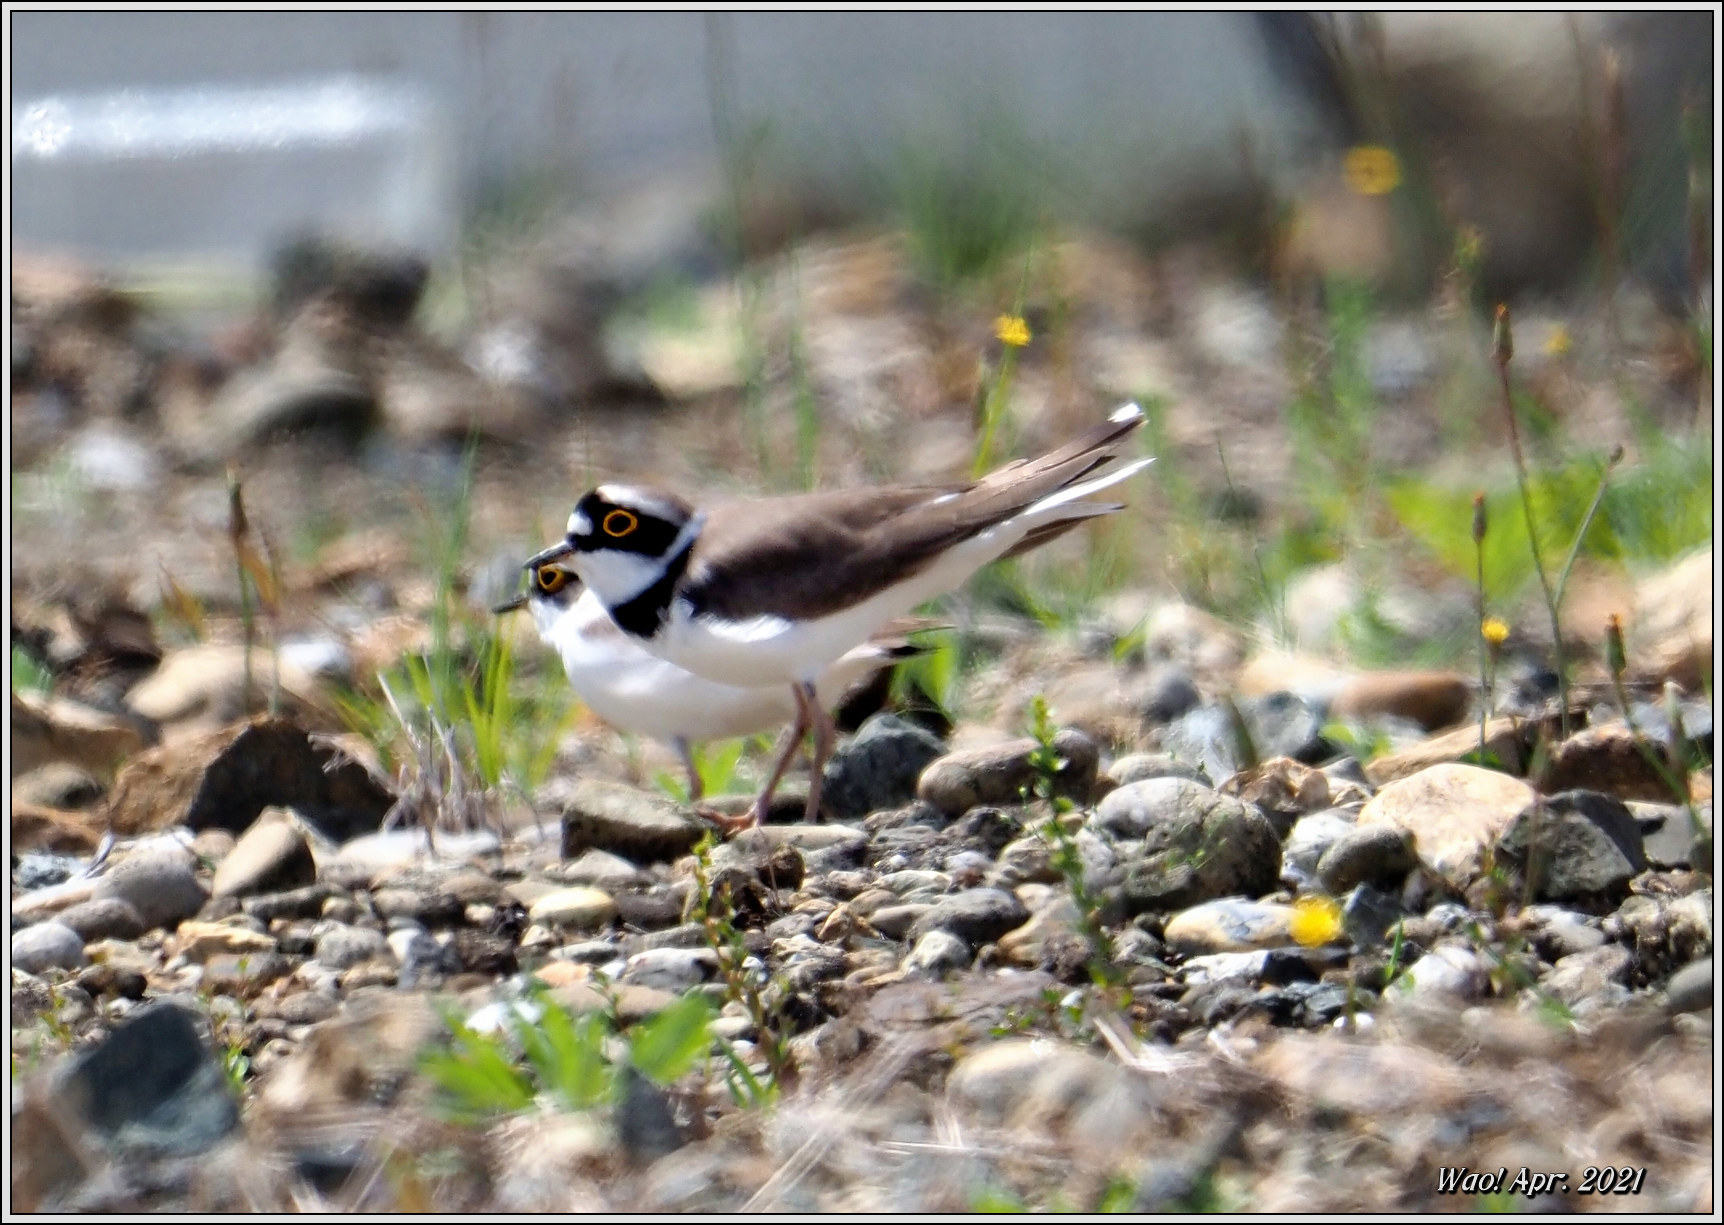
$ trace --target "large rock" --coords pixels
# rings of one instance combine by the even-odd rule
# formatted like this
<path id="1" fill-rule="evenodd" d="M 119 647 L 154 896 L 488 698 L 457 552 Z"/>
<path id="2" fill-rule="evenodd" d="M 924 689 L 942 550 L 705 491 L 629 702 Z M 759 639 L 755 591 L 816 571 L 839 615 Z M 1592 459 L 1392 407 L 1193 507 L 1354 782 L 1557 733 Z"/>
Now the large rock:
<path id="1" fill-rule="evenodd" d="M 305 730 L 288 720 L 261 717 L 137 754 L 119 774 L 105 811 L 117 834 L 155 831 L 183 823 L 195 830 L 218 827 L 237 834 L 247 829 L 266 807 L 291 807 L 338 842 L 378 829 L 395 798 L 356 761 L 336 761 L 335 750 L 313 743 Z"/>
<path id="2" fill-rule="evenodd" d="M 1301 817 L 1293 826 L 1282 847 L 1282 879 L 1294 886 L 1297 891 L 1307 891 L 1317 882 L 1317 870 L 1322 858 L 1333 845 L 1355 828 L 1357 813 L 1346 809 L 1330 808 Z"/>
<path id="3" fill-rule="evenodd" d="M 917 781 L 924 768 L 947 750 L 943 742 L 927 730 L 891 713 L 880 713 L 866 720 L 851 739 L 839 747 L 824 768 L 822 788 L 823 811 L 839 821 L 858 819 L 882 809 L 900 807 L 915 798 Z"/>
<path id="4" fill-rule="evenodd" d="M 309 842 L 288 809 L 270 808 L 263 811 L 218 866 L 212 884 L 212 897 L 242 896 L 288 891 L 315 883 L 317 870 Z"/>
<path id="5" fill-rule="evenodd" d="M 1025 738 L 998 744 L 957 751 L 937 759 L 924 770 L 917 784 L 917 797 L 948 815 L 959 815 L 979 805 L 1016 804 L 1030 794 L 1038 778 L 1030 759 L 1039 746 L 1035 739 Z M 1065 728 L 1054 735 L 1053 748 L 1065 763 L 1055 777 L 1055 791 L 1083 803 L 1087 802 L 1095 780 L 1099 757 L 1098 747 L 1085 733 Z"/>
<path id="6" fill-rule="evenodd" d="M 1376 823 L 1349 830 L 1326 850 L 1317 865 L 1317 876 L 1324 890 L 1333 895 L 1345 894 L 1360 884 L 1398 885 L 1418 864 L 1410 835 L 1404 830 L 1391 825 Z"/>
<path id="7" fill-rule="evenodd" d="M 1148 828 L 1142 857 L 1128 864 L 1120 898 L 1130 913 L 1183 909 L 1216 898 L 1232 896 L 1260 896 L 1274 889 L 1280 870 L 1280 842 L 1268 820 L 1252 806 L 1185 780 L 1174 780 L 1179 789 L 1175 811 Z M 1157 780 L 1135 786 L 1152 786 L 1169 780 Z"/>
<path id="8" fill-rule="evenodd" d="M 1629 880 L 1647 867 L 1639 826 L 1625 804 L 1607 795 L 1588 791 L 1570 791 L 1549 797 L 1522 810 L 1497 842 L 1498 857 L 1518 868 L 1535 898 L 1542 901 L 1619 900 L 1626 893 Z"/>
<path id="9" fill-rule="evenodd" d="M 689 852 L 709 828 L 692 815 L 663 799 L 624 785 L 585 779 L 574 786 L 562 800 L 562 856 L 570 860 L 592 849 L 604 850 L 638 864 L 671 861 Z"/>
<path id="10" fill-rule="evenodd" d="M 123 1153 L 188 1155 L 205 1151 L 239 1125 L 239 1111 L 222 1069 L 199 1032 L 199 1018 L 183 1006 L 164 1002 L 142 1007 L 119 1025 L 105 1041 L 69 1065 L 60 1084 L 63 1101 L 108 1144 Z"/>
<path id="11" fill-rule="evenodd" d="M 1712 809 L 1710 804 L 1697 808 L 1698 825 L 1687 809 L 1679 805 L 1630 802 L 1628 806 L 1640 827 L 1648 863 L 1657 868 L 1683 868 L 1703 866 L 1710 854 L 1701 856 L 1701 843 L 1709 843 L 1712 827 Z"/>
<path id="12" fill-rule="evenodd" d="M 1359 827 L 1385 823 L 1411 834 L 1420 863 L 1440 877 L 1460 885 L 1471 883 L 1481 872 L 1486 851 L 1532 801 L 1536 794 L 1526 782 L 1481 767 L 1442 763 L 1386 785 L 1363 807 L 1358 820 Z"/>

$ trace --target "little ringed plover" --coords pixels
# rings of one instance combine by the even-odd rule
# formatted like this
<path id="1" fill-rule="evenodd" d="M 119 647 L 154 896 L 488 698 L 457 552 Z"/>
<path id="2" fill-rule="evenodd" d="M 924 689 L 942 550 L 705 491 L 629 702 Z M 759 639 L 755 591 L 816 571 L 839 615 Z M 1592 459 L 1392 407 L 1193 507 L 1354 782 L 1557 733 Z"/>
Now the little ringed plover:
<path id="1" fill-rule="evenodd" d="M 672 743 L 688 772 L 691 802 L 702 799 L 703 786 L 691 752 L 694 742 L 747 736 L 789 723 L 798 712 L 794 691 L 782 684 L 746 687 L 708 680 L 654 655 L 613 622 L 598 596 L 564 566 L 552 561 L 530 571 L 528 591 L 494 609 L 500 614 L 524 607 L 530 611 L 541 640 L 558 653 L 571 686 L 590 710 L 615 728 Z M 856 684 L 920 650 L 899 634 L 887 633 L 852 648 L 825 670 L 816 681 L 817 699 L 823 710 L 833 708 Z M 932 628 L 922 622 L 903 629 Z"/>
<path id="2" fill-rule="evenodd" d="M 815 751 L 806 820 L 818 814 L 821 772 L 836 732 L 816 698 L 815 684 L 822 671 L 894 618 L 960 585 L 986 563 L 1033 548 L 1090 518 L 1124 509 L 1122 504 L 1088 500 L 1151 463 L 1118 454 L 1145 418 L 1133 403 L 1076 440 L 1037 459 L 1016 461 L 964 485 L 862 488 L 719 504 L 704 510 L 667 491 L 636 485 L 603 484 L 580 499 L 569 518 L 566 538 L 527 561 L 529 569 L 560 562 L 573 570 L 594 593 L 616 623 L 650 653 L 709 680 L 740 686 L 785 685 L 793 691 L 797 714 L 791 738 L 754 807 L 758 824 L 802 734 L 814 727 Z"/>

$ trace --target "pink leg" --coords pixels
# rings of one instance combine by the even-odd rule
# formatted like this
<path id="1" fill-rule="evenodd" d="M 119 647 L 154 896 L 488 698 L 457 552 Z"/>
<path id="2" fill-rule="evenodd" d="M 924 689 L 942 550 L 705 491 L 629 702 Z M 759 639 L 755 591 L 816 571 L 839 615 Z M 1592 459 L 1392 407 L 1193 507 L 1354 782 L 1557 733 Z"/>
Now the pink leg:
<path id="1" fill-rule="evenodd" d="M 772 799 L 780 782 L 809 727 L 809 705 L 798 688 L 792 687 L 797 703 L 797 714 L 775 762 L 767 782 L 754 804 L 752 812 L 742 817 L 724 819 L 718 823 L 730 830 L 751 828 L 765 824 Z"/>
<path id="2" fill-rule="evenodd" d="M 830 716 L 817 699 L 813 684 L 804 685 L 803 700 L 812 715 L 815 741 L 811 772 L 809 796 L 804 818 L 805 823 L 816 823 L 819 817 L 824 767 L 835 745 L 836 729 Z"/>

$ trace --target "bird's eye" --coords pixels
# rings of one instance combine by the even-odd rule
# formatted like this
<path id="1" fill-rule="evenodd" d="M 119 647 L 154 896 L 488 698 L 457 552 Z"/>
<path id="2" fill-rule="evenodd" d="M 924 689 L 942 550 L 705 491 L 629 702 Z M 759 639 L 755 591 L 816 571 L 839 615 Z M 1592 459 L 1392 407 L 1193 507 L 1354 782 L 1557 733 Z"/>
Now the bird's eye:
<path id="1" fill-rule="evenodd" d="M 603 518 L 602 525 L 606 534 L 615 538 L 626 537 L 638 527 L 638 519 L 633 513 L 622 509 L 613 509 Z"/>
<path id="2" fill-rule="evenodd" d="M 537 585 L 544 594 L 555 594 L 563 588 L 568 582 L 568 574 L 557 566 L 547 565 L 539 568 L 536 572 L 535 577 Z"/>

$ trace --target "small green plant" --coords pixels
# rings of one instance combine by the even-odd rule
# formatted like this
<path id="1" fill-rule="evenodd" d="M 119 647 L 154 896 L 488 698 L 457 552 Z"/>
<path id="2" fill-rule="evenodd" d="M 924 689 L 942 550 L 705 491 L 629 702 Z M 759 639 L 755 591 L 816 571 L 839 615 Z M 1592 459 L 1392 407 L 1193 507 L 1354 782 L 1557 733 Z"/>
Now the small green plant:
<path id="1" fill-rule="evenodd" d="M 11 645 L 11 691 L 16 693 L 48 694 L 53 688 L 53 674 L 48 668 L 16 643 Z"/>
<path id="2" fill-rule="evenodd" d="M 1088 971 L 1096 988 L 1111 992 L 1121 986 L 1122 978 L 1111 937 L 1101 920 L 1102 904 L 1086 883 L 1084 862 L 1075 837 L 1064 818 L 1075 809 L 1060 787 L 1060 775 L 1068 764 L 1055 745 L 1055 731 L 1046 701 L 1040 694 L 1032 701 L 1030 713 L 1031 733 L 1037 743 L 1028 760 L 1035 777 L 1025 797 L 1041 800 L 1052 809 L 1052 815 L 1034 827 L 1038 835 L 1047 844 L 1053 866 L 1060 872 L 1078 912 L 1080 933 L 1089 945 Z"/>
<path id="3" fill-rule="evenodd" d="M 704 794 L 709 796 L 727 794 L 736 789 L 740 766 L 749 741 L 742 738 L 728 741 L 705 743 L 691 746 L 691 752 Z M 680 803 L 687 804 L 691 799 L 687 783 L 679 774 L 661 771 L 654 780 L 661 790 Z"/>
<path id="4" fill-rule="evenodd" d="M 443 1018 L 451 1036 L 449 1047 L 430 1050 L 421 1057 L 420 1070 L 437 1084 L 452 1115 L 469 1120 L 524 1110 L 543 1097 L 570 1111 L 589 1110 L 615 1100 L 621 1089 L 619 1070 L 605 1055 L 606 1042 L 615 1030 L 613 1019 L 600 1011 L 575 1017 L 540 990 L 507 1012 L 507 1026 L 495 1033 L 478 1033 L 449 1013 Z M 712 1047 L 712 1006 L 704 995 L 691 993 L 627 1031 L 628 1063 L 650 1080 L 665 1086 L 684 1076 Z"/>
<path id="5" fill-rule="evenodd" d="M 711 854 L 716 841 L 710 832 L 693 849 L 695 889 L 691 917 L 702 926 L 707 946 L 715 954 L 728 999 L 741 1003 L 754 1027 L 756 1047 L 764 1057 L 769 1080 L 762 1082 L 726 1041 L 720 1047 L 727 1062 L 726 1080 L 737 1103 L 753 1107 L 773 1104 L 781 1092 L 790 1068 L 787 1028 L 778 1006 L 768 999 L 768 984 L 747 966 L 748 955 L 742 931 L 734 925 L 728 893 L 714 887 L 711 874 Z"/>

